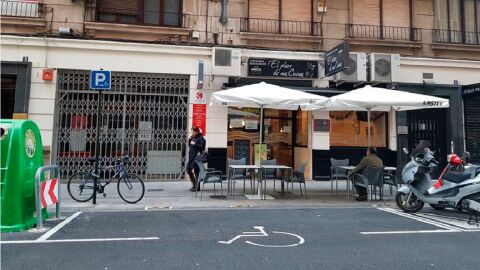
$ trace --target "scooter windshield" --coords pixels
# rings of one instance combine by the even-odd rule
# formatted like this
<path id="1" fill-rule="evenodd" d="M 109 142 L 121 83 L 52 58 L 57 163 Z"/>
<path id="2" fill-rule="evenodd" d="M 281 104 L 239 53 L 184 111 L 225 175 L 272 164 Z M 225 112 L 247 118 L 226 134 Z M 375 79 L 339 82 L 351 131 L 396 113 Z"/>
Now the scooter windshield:
<path id="1" fill-rule="evenodd" d="M 415 157 L 419 155 L 422 155 L 422 157 L 425 153 L 425 149 L 429 149 L 431 145 L 430 141 L 426 140 L 421 140 L 417 145 L 415 149 L 411 154 L 411 156 Z"/>

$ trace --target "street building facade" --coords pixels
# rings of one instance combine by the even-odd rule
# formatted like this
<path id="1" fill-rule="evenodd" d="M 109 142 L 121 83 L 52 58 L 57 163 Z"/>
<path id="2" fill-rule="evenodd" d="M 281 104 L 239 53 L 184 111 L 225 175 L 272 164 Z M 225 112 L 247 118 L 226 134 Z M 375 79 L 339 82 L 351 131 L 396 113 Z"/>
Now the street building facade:
<path id="1" fill-rule="evenodd" d="M 350 159 L 350 165 L 357 165 L 368 146 L 366 112 L 347 112 L 266 110 L 264 117 L 264 143 L 259 150 L 260 113 L 258 109 L 210 105 L 210 95 L 216 91 L 263 81 L 326 96 L 332 96 L 369 84 L 398 90 L 449 98 L 451 108 L 400 112 L 372 112 L 372 142 L 386 165 L 395 167 L 406 159 L 400 148 L 413 148 L 420 139 L 430 140 L 442 163 L 452 141 L 456 152 L 471 151 L 472 161 L 479 162 L 479 98 L 476 90 L 480 81 L 480 0 L 340 0 L 336 1 L 294 0 L 92 0 L 78 1 L 62 0 L 22 1 L 2 0 L 2 118 L 27 118 L 36 121 L 41 130 L 47 162 L 59 164 L 65 176 L 91 167 L 86 158 L 95 155 L 96 127 L 101 125 L 100 154 L 102 165 L 112 164 L 116 157 L 127 154 L 132 156 L 131 170 L 149 180 L 183 180 L 189 133 L 192 126 L 200 126 L 206 138 L 209 155 L 209 167 L 226 170 L 227 158 L 244 158 L 253 165 L 259 152 L 263 159 L 276 159 L 278 163 L 295 167 L 306 161 L 306 178 L 318 180 L 330 179 L 330 159 Z M 112 70 L 111 90 L 104 92 L 101 121 L 97 123 L 98 93 L 89 89 L 89 70 Z M 348 51 L 344 70 L 331 76 L 325 74 L 325 52 L 343 43 Z"/>

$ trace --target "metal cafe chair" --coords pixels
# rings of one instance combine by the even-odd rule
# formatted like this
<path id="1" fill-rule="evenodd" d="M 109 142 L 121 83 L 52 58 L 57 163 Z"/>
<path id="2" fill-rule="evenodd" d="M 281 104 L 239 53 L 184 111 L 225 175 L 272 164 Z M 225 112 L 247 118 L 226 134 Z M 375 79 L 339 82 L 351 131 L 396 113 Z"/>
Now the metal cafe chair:
<path id="1" fill-rule="evenodd" d="M 367 167 L 363 174 L 356 174 L 354 177 L 354 185 L 366 188 L 367 190 L 367 197 L 369 201 L 373 200 L 373 192 L 375 195 L 375 200 L 377 197 L 376 188 L 379 188 L 380 194 L 380 199 L 384 201 L 383 195 L 384 175 L 384 167 Z"/>
<path id="2" fill-rule="evenodd" d="M 331 164 L 331 168 L 330 166 L 331 172 L 330 178 L 331 180 L 331 192 L 333 192 L 333 182 L 335 179 L 336 183 L 336 194 L 338 194 L 338 180 L 347 180 L 348 182 L 348 177 L 347 175 L 348 171 L 338 167 L 345 166 L 349 166 L 349 159 L 344 159 L 340 160 L 338 159 L 330 158 Z"/>
<path id="3" fill-rule="evenodd" d="M 293 170 L 291 178 L 287 178 L 287 194 L 288 192 L 288 183 L 291 183 L 292 191 L 292 199 L 293 197 L 293 191 L 294 183 L 299 183 L 300 191 L 302 197 L 303 195 L 302 188 L 302 184 L 304 185 L 305 193 L 305 198 L 308 198 L 307 193 L 306 185 L 305 181 L 304 170 L 305 172 L 306 163 L 302 163 L 299 168 L 298 170 Z"/>
<path id="4" fill-rule="evenodd" d="M 201 195 L 200 200 L 202 200 L 203 196 L 204 188 L 205 184 L 212 183 L 214 184 L 214 197 L 216 194 L 216 184 L 220 183 L 221 189 L 221 194 L 223 198 L 223 178 L 222 171 L 214 170 L 209 170 L 207 171 L 203 162 L 201 161 L 196 160 L 195 162 L 196 162 L 199 168 L 199 176 L 198 176 L 195 196 L 197 197 L 198 189 L 199 185 L 200 187 L 200 182 L 203 182 L 201 191 Z"/>

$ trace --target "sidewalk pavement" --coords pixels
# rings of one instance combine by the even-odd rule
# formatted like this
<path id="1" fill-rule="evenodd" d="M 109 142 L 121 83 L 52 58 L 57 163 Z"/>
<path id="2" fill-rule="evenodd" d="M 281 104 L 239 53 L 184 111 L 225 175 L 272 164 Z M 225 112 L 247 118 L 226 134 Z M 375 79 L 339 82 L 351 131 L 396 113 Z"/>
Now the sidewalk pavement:
<path id="1" fill-rule="evenodd" d="M 66 184 L 62 184 L 61 197 L 62 211 L 70 212 L 75 211 L 110 211 L 143 210 L 182 209 L 207 209 L 230 208 L 298 208 L 321 207 L 367 207 L 373 205 L 382 205 L 385 203 L 381 200 L 376 200 L 369 202 L 359 202 L 354 200 L 350 191 L 350 199 L 347 199 L 346 181 L 339 181 L 339 189 L 338 194 L 335 194 L 335 185 L 333 193 L 331 191 L 331 181 L 306 181 L 308 198 L 301 197 L 298 183 L 294 183 L 294 195 L 293 200 L 290 193 L 283 196 L 276 192 L 280 191 L 280 185 L 278 180 L 275 194 L 273 191 L 273 183 L 268 182 L 267 189 L 267 194 L 272 195 L 275 199 L 263 200 L 251 200 L 246 198 L 243 194 L 243 181 L 236 180 L 236 195 L 234 199 L 230 196 L 225 199 L 209 197 L 213 194 L 213 184 L 206 184 L 202 201 L 200 201 L 200 191 L 195 198 L 195 193 L 187 190 L 192 186 L 189 181 L 168 182 L 145 182 L 146 189 L 144 198 L 139 202 L 135 204 L 130 204 L 126 203 L 119 197 L 116 187 L 116 183 L 112 183 L 106 187 L 106 198 L 101 194 L 97 194 L 97 204 L 93 206 L 92 201 L 83 203 L 77 202 L 72 199 L 68 193 Z M 386 186 L 384 191 L 386 205 L 394 205 L 395 188 L 393 191 L 393 197 L 390 193 L 390 189 Z M 220 187 L 217 183 L 217 195 L 220 195 Z M 249 185 L 247 181 L 247 194 L 250 192 Z M 226 192 L 226 181 L 224 184 L 224 195 Z"/>

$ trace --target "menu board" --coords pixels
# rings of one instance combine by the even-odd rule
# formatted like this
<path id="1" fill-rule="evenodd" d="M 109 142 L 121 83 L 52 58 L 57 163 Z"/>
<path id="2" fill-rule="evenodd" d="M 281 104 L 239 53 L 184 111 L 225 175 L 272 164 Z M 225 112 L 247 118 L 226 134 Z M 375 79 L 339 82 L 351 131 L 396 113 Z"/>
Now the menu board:
<path id="1" fill-rule="evenodd" d="M 246 164 L 250 164 L 250 140 L 235 140 L 234 143 L 234 159 L 238 159 L 245 158 L 246 160 Z"/>

